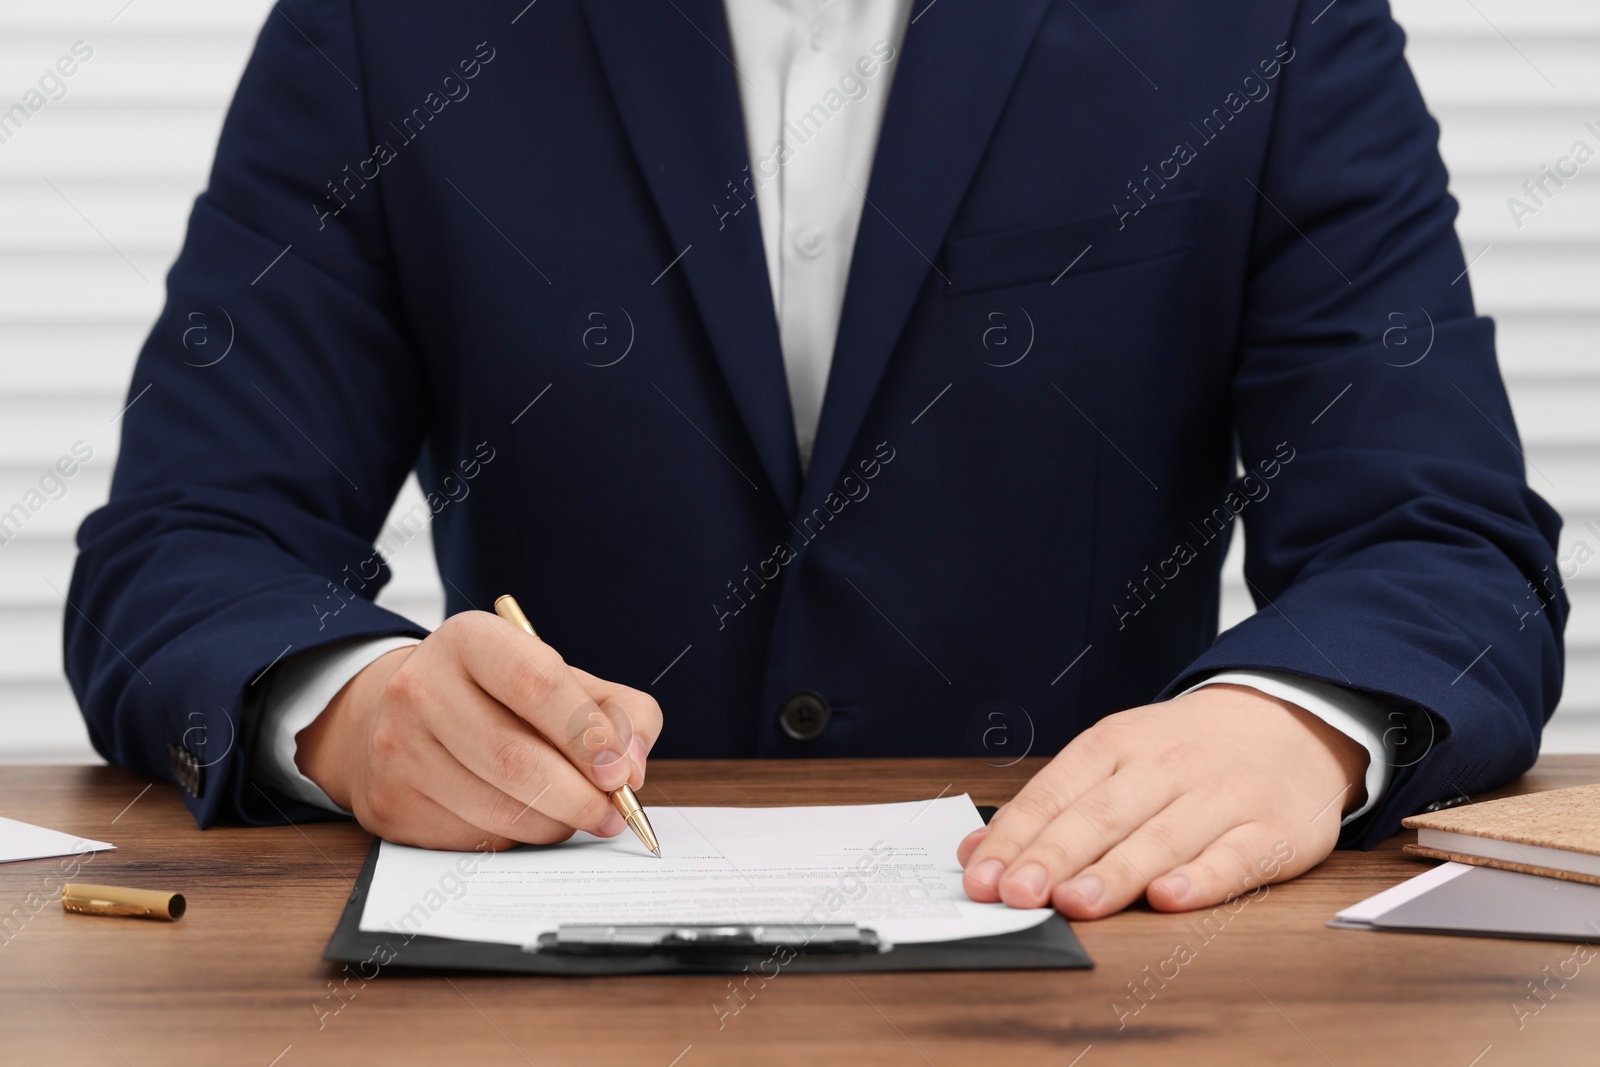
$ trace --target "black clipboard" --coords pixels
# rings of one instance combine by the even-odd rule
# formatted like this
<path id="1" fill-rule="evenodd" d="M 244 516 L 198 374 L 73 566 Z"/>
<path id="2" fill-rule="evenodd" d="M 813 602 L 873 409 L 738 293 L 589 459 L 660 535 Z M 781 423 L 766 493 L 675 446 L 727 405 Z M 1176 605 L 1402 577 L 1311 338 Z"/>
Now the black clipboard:
<path id="1" fill-rule="evenodd" d="M 375 840 L 322 958 L 352 966 L 354 973 L 369 980 L 381 971 L 489 972 L 581 976 L 665 974 L 732 974 L 770 964 L 790 973 L 837 973 L 965 970 L 1089 969 L 1094 965 L 1065 919 L 1058 912 L 1036 927 L 1015 933 L 945 942 L 894 945 L 883 951 L 871 944 L 870 930 L 858 948 L 835 941 L 814 948 L 790 945 L 786 953 L 776 952 L 770 943 L 741 944 L 736 939 L 715 937 L 696 943 L 663 943 L 631 950 L 590 953 L 527 949 L 514 945 L 459 940 L 425 935 L 360 930 L 360 921 L 382 844 Z M 994 808 L 979 807 L 986 823 Z"/>

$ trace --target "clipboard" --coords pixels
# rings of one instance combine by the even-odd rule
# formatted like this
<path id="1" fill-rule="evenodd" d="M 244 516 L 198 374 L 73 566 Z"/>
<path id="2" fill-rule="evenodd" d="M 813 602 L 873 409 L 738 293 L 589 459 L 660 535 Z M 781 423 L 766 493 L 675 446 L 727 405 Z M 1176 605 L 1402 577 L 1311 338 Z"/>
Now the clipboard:
<path id="1" fill-rule="evenodd" d="M 913 971 L 1087 969 L 1094 965 L 1066 920 L 1057 912 L 1034 928 L 1006 934 L 941 942 L 886 945 L 870 929 L 844 923 L 806 929 L 803 938 L 796 927 L 766 926 L 565 927 L 533 946 L 468 941 L 427 935 L 361 930 L 360 922 L 382 844 L 375 840 L 322 958 L 354 966 L 357 974 L 369 980 L 381 971 L 535 974 L 577 976 L 744 973 L 746 968 L 771 976 L 764 964 L 792 973 L 851 973 Z M 978 808 L 986 823 L 996 809 L 985 806 Z"/>

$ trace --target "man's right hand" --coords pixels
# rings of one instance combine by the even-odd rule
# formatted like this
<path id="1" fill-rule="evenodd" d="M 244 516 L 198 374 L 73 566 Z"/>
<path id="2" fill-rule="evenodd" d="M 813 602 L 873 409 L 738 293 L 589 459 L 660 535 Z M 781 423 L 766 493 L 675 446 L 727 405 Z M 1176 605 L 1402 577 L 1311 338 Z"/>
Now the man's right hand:
<path id="1" fill-rule="evenodd" d="M 387 653 L 352 678 L 314 721 L 297 735 L 296 766 L 370 831 L 396 843 L 451 850 L 502 849 L 521 842 L 545 844 L 564 840 L 578 829 L 613 837 L 626 827 L 606 795 L 626 782 L 636 789 L 643 785 L 646 757 L 663 725 L 660 707 L 651 696 L 571 668 L 552 647 L 493 614 L 471 610 L 451 617 L 419 644 Z"/>

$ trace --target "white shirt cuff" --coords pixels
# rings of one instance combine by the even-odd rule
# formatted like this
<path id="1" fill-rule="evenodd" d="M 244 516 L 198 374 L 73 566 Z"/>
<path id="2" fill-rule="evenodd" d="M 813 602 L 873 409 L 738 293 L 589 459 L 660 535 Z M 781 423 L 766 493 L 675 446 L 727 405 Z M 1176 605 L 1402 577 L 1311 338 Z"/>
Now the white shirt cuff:
<path id="1" fill-rule="evenodd" d="M 309 726 L 348 682 L 364 668 L 389 651 L 419 643 L 419 639 L 408 635 L 361 640 L 302 655 L 282 666 L 270 680 L 260 713 L 259 728 L 253 762 L 253 774 L 257 781 L 306 804 L 350 815 L 299 769 L 295 761 L 297 733 Z"/>
<path id="2" fill-rule="evenodd" d="M 1367 749 L 1370 758 L 1365 774 L 1366 800 L 1360 807 L 1343 818 L 1341 825 L 1347 824 L 1364 814 L 1376 804 L 1389 784 L 1396 750 L 1386 739 L 1390 723 L 1384 709 L 1371 699 L 1340 686 L 1285 673 L 1253 671 L 1225 671 L 1208 677 L 1184 691 L 1184 695 L 1211 684 L 1233 684 L 1250 687 L 1270 696 L 1285 700 L 1318 717 Z"/>

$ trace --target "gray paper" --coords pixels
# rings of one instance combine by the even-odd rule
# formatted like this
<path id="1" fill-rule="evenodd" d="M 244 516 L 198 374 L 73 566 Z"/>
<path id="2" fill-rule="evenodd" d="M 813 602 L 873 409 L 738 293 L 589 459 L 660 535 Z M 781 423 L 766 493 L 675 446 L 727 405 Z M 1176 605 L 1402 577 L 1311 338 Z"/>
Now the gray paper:
<path id="1" fill-rule="evenodd" d="M 1600 886 L 1486 867 L 1477 867 L 1373 919 L 1373 926 L 1379 929 L 1536 939 L 1583 941 L 1600 936 Z"/>

